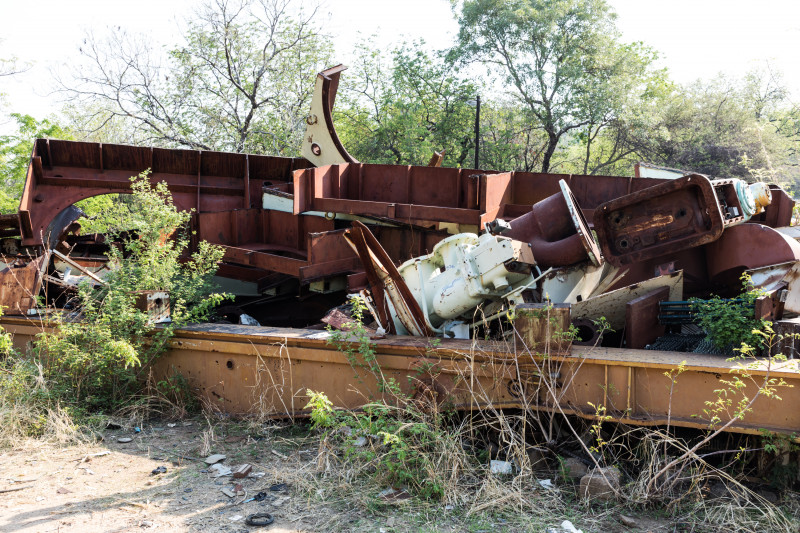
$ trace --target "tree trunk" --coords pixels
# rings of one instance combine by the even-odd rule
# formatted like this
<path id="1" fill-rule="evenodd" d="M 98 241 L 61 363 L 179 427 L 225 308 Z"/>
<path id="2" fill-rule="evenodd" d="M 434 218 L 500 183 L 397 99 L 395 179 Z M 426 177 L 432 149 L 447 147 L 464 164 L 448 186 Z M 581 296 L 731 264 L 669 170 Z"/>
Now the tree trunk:
<path id="1" fill-rule="evenodd" d="M 558 143 L 559 137 L 553 132 L 548 132 L 548 144 L 543 156 L 541 172 L 544 173 L 549 173 L 551 159 L 554 153 Z"/>

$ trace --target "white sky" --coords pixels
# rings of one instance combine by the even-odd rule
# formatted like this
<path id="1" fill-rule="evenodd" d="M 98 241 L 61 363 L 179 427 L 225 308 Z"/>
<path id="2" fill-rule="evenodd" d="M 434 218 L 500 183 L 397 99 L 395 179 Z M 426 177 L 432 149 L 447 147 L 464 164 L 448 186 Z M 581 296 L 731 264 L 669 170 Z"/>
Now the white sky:
<path id="1" fill-rule="evenodd" d="M 714 77 L 719 71 L 738 77 L 768 61 L 772 68 L 782 72 L 787 86 L 800 100 L 800 70 L 797 57 L 800 52 L 800 0 L 608 0 L 618 13 L 618 24 L 626 41 L 643 41 L 660 52 L 662 64 L 668 67 L 674 80 L 683 83 Z M 33 65 L 29 72 L 9 78 L 0 78 L 0 91 L 7 94 L 7 111 L 27 113 L 39 118 L 58 111 L 61 103 L 51 94 L 50 69 L 68 65 L 75 57 L 86 30 L 100 34 L 109 26 L 122 26 L 133 32 L 146 32 L 159 42 L 169 43 L 179 40 L 181 21 L 200 0 L 39 0 L 32 4 L 19 0 L 0 0 L 0 57 L 14 56 Z M 347 63 L 349 50 L 360 37 L 377 33 L 380 44 L 386 48 L 405 39 L 423 38 L 432 47 L 447 47 L 458 29 L 448 0 L 322 0 L 321 20 L 325 31 L 333 37 L 341 61 Z M 0 134 L 5 128 L 0 123 Z"/>

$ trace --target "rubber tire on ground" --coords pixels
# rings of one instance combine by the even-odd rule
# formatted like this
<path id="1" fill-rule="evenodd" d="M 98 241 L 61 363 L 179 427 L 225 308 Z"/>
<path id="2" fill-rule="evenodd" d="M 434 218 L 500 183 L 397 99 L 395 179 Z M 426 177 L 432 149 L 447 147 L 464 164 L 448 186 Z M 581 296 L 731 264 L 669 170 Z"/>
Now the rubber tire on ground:
<path id="1" fill-rule="evenodd" d="M 257 513 L 248 516 L 245 521 L 245 525 L 261 527 L 267 526 L 273 523 L 274 519 L 272 515 L 268 513 Z"/>

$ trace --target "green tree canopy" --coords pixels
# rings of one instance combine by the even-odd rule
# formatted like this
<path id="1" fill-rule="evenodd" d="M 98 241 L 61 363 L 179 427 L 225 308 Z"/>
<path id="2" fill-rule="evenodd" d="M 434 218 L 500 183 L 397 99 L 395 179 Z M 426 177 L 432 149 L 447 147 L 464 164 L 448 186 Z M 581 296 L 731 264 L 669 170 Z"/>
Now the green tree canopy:
<path id="1" fill-rule="evenodd" d="M 543 173 L 549 171 L 558 145 L 566 137 L 587 126 L 589 138 L 618 118 L 630 97 L 644 91 L 652 54 L 642 46 L 624 46 L 619 41 L 620 34 L 614 23 L 615 14 L 604 0 L 465 0 L 460 4 L 458 45 L 453 54 L 463 60 L 485 64 L 501 76 L 519 106 L 543 131 L 545 139 L 539 162 Z"/>

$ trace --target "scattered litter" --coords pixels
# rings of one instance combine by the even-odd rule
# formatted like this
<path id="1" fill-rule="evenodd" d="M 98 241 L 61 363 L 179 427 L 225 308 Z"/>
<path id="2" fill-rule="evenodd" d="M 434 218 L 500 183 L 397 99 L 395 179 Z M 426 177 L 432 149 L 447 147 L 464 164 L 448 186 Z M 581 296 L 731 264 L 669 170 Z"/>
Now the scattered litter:
<path id="1" fill-rule="evenodd" d="M 32 485 L 28 485 L 26 486 L 18 487 L 7 489 L 2 489 L 0 490 L 0 494 L 5 493 L 19 491 L 27 489 L 32 487 Z"/>
<path id="2" fill-rule="evenodd" d="M 490 465 L 490 471 L 492 474 L 505 475 L 512 474 L 512 463 L 505 461 L 491 460 Z"/>
<path id="3" fill-rule="evenodd" d="M 246 525 L 258 527 L 263 527 L 271 524 L 275 521 L 272 515 L 268 513 L 258 513 L 256 514 L 252 514 L 247 517 L 245 521 Z"/>
<path id="4" fill-rule="evenodd" d="M 395 524 L 395 517 L 393 516 L 391 517 L 389 517 L 387 521 L 387 527 L 393 527 Z"/>
<path id="5" fill-rule="evenodd" d="M 148 520 L 145 520 L 140 523 L 140 527 L 144 528 L 148 528 L 153 526 L 154 524 L 153 522 Z"/>
<path id="6" fill-rule="evenodd" d="M 265 476 L 267 474 L 264 472 L 258 472 L 254 473 L 251 473 L 248 477 L 256 479 L 259 479 Z"/>
<path id="7" fill-rule="evenodd" d="M 582 530 L 578 530 L 570 521 L 566 520 L 561 523 L 561 528 L 568 533 L 582 533 Z"/>
<path id="8" fill-rule="evenodd" d="M 261 324 L 254 318 L 249 315 L 242 313 L 239 318 L 239 322 L 241 325 L 256 326 L 261 326 Z"/>
<path id="9" fill-rule="evenodd" d="M 213 454 L 204 459 L 205 463 L 211 465 L 218 463 L 225 460 L 226 456 L 222 454 Z"/>
<path id="10" fill-rule="evenodd" d="M 271 453 L 285 460 L 288 460 L 288 456 L 285 455 L 273 449 L 272 448 Z"/>
<path id="11" fill-rule="evenodd" d="M 106 429 L 113 430 L 117 430 L 122 429 L 122 426 L 116 423 L 109 421 L 106 426 Z"/>
<path id="12" fill-rule="evenodd" d="M 37 496 L 39 497 L 36 497 L 36 501 L 39 502 L 44 501 L 45 499 L 45 498 L 41 496 Z"/>
<path id="13" fill-rule="evenodd" d="M 229 517 L 229 520 L 233 522 L 238 521 L 243 519 L 245 517 L 242 515 L 235 515 L 231 517 Z"/>
<path id="14" fill-rule="evenodd" d="M 226 486 L 219 490 L 221 492 L 230 498 L 232 498 L 236 496 L 236 492 L 231 488 Z"/>
<path id="15" fill-rule="evenodd" d="M 574 525 L 570 521 L 566 520 L 561 523 L 560 528 L 548 528 L 545 533 L 583 533 L 582 530 L 576 529 Z"/>
<path id="16" fill-rule="evenodd" d="M 214 477 L 217 478 L 233 474 L 231 468 L 221 464 L 214 464 L 208 469 L 216 472 Z"/>
<path id="17" fill-rule="evenodd" d="M 551 490 L 555 489 L 555 487 L 550 479 L 545 479 L 543 480 L 538 480 L 538 484 L 543 488 L 547 490 Z"/>
<path id="18" fill-rule="evenodd" d="M 175 423 L 169 423 L 166 425 L 170 428 L 173 428 L 177 426 L 177 424 Z"/>
<path id="19" fill-rule="evenodd" d="M 454 507 L 455 506 L 447 504 L 444 509 L 447 511 L 450 511 L 454 509 Z"/>
<path id="20" fill-rule="evenodd" d="M 188 488 L 184 489 L 184 492 L 188 493 L 192 492 L 192 488 Z"/>
<path id="21" fill-rule="evenodd" d="M 636 522 L 633 518 L 623 515 L 619 515 L 619 521 L 624 525 L 628 527 L 636 527 L 637 523 Z"/>
<path id="22" fill-rule="evenodd" d="M 273 492 L 284 491 L 288 488 L 287 484 L 285 483 L 280 483 L 278 484 L 274 484 L 270 486 L 269 490 Z"/>
<path id="23" fill-rule="evenodd" d="M 398 489 L 393 487 L 389 487 L 378 494 L 378 498 L 382 500 L 385 503 L 402 503 L 408 501 L 411 497 L 407 491 L 403 489 Z"/>
<path id="24" fill-rule="evenodd" d="M 135 433 L 140 433 L 142 431 L 140 427 L 138 427 L 138 426 L 134 428 Z"/>
<path id="25" fill-rule="evenodd" d="M 120 443 L 128 443 L 132 441 L 133 439 L 129 437 L 120 437 L 116 440 Z"/>
<path id="26" fill-rule="evenodd" d="M 105 450 L 98 452 L 85 455 L 83 460 L 85 461 L 89 459 L 89 458 L 100 457 L 107 455 L 111 453 L 109 450 Z"/>
<path id="27" fill-rule="evenodd" d="M 362 447 L 366 445 L 367 444 L 367 440 L 365 437 L 361 436 L 354 440 L 353 445 L 357 447 Z"/>
<path id="28" fill-rule="evenodd" d="M 245 478 L 251 473 L 252 469 L 252 465 L 248 464 L 242 464 L 232 471 L 233 478 L 238 479 Z"/>
<path id="29" fill-rule="evenodd" d="M 162 474 L 167 472 L 167 468 L 166 467 L 162 465 L 163 466 L 158 466 L 158 467 L 151 471 L 151 475 L 157 475 Z"/>

